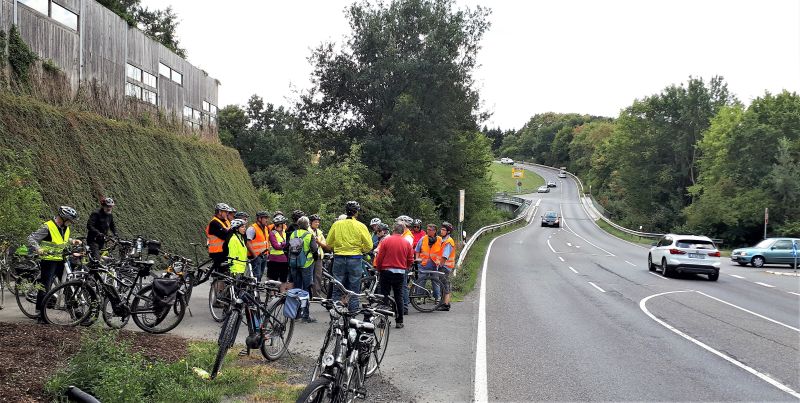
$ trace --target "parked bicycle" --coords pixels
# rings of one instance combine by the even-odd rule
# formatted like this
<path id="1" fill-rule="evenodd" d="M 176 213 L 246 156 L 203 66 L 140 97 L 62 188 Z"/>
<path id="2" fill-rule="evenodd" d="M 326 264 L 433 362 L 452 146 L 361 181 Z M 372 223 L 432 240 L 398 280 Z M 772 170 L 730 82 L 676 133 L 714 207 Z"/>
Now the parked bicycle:
<path id="1" fill-rule="evenodd" d="M 409 297 L 411 305 L 420 312 L 433 312 L 441 301 L 441 296 L 442 284 L 440 276 L 445 274 L 438 271 L 426 270 L 421 269 L 418 261 L 413 264 L 408 276 Z"/>

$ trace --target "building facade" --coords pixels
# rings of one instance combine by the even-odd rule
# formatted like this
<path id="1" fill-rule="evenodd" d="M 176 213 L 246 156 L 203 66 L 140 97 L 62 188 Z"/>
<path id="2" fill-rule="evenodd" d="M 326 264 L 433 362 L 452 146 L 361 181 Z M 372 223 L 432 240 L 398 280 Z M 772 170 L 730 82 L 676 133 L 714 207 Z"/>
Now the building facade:
<path id="1" fill-rule="evenodd" d="M 41 59 L 50 60 L 64 72 L 74 91 L 83 83 L 96 83 L 109 91 L 110 95 L 117 97 L 130 97 L 181 118 L 188 128 L 216 134 L 216 121 L 219 81 L 212 77 L 134 27 L 129 27 L 126 21 L 94 0 L 0 0 L 0 29 L 8 32 L 13 24 L 17 25 L 22 38 Z"/>

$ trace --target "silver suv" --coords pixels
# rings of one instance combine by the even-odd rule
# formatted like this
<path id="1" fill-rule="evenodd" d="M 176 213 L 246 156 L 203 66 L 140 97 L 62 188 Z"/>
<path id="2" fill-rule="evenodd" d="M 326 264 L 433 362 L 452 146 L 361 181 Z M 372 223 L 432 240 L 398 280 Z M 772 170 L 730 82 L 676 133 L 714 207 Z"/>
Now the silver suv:
<path id="1" fill-rule="evenodd" d="M 706 274 L 710 281 L 717 281 L 718 279 L 721 262 L 719 250 L 710 238 L 703 236 L 670 234 L 666 234 L 657 242 L 653 244 L 648 255 L 648 265 L 650 272 L 660 268 L 664 277 L 671 277 L 675 274 L 685 273 Z"/>

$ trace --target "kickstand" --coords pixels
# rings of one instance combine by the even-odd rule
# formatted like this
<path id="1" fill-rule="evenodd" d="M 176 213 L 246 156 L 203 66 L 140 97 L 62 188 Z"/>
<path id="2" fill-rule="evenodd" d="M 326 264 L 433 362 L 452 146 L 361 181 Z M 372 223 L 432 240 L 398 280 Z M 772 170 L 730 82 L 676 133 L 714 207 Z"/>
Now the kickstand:
<path id="1" fill-rule="evenodd" d="M 186 307 L 186 308 L 191 318 L 192 316 L 193 318 L 193 315 L 191 309 L 188 305 L 188 303 Z"/>

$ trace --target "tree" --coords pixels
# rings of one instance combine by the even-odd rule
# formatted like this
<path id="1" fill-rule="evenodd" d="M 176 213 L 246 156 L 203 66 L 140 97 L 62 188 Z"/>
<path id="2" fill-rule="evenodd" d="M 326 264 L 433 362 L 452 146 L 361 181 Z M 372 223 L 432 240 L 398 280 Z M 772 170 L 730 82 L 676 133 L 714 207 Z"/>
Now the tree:
<path id="1" fill-rule="evenodd" d="M 146 34 L 183 58 L 186 58 L 186 50 L 180 47 L 179 41 L 175 32 L 177 28 L 178 22 L 177 16 L 170 6 L 163 10 L 151 9 L 141 6 L 141 0 L 98 0 L 100 4 L 106 7 L 125 20 L 129 26 L 139 28 Z"/>

